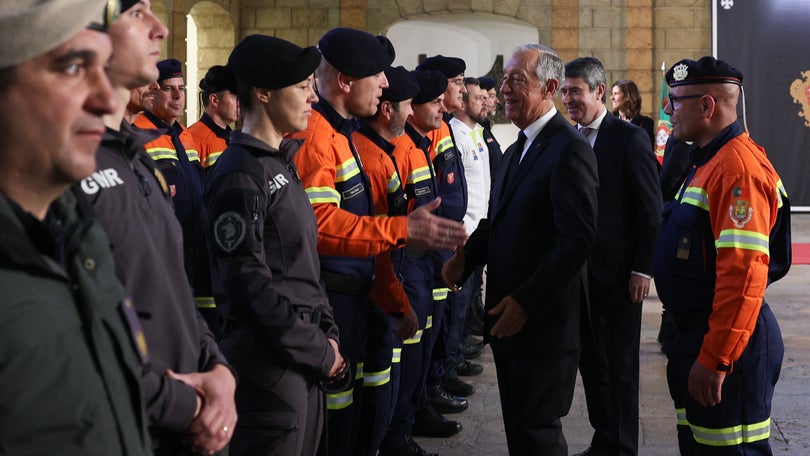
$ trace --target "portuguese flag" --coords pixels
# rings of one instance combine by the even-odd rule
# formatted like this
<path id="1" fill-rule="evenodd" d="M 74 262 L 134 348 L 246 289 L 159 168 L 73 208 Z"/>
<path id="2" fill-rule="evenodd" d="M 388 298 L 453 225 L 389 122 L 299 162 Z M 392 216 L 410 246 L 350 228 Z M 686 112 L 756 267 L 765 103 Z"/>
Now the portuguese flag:
<path id="1" fill-rule="evenodd" d="M 663 164 L 664 155 L 666 142 L 671 132 L 671 128 L 670 117 L 664 111 L 665 106 L 669 103 L 668 94 L 668 86 L 667 88 L 665 77 L 662 77 L 660 100 L 660 107 L 657 125 L 656 129 L 654 150 L 656 158 L 660 164 Z M 666 70 L 665 62 L 662 62 L 662 72 L 663 74 Z"/>

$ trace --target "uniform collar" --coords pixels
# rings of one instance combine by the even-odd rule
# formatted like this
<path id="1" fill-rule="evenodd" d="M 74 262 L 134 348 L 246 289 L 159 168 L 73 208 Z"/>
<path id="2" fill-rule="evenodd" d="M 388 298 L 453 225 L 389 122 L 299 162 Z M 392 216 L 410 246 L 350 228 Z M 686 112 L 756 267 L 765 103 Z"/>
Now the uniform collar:
<path id="1" fill-rule="evenodd" d="M 705 147 L 694 147 L 690 152 L 690 161 L 697 166 L 701 166 L 707 162 L 729 141 L 743 133 L 742 129 L 736 121 L 735 121 L 724 129 L 711 141 Z"/>
<path id="2" fill-rule="evenodd" d="M 366 122 L 360 121 L 358 124 L 357 131 L 365 136 L 376 145 L 390 156 L 393 153 L 395 146 L 381 136 L 368 124 Z"/>
<path id="3" fill-rule="evenodd" d="M 268 155 L 281 156 L 287 162 L 291 161 L 303 142 L 303 140 L 286 138 L 282 139 L 279 149 L 275 149 L 266 143 L 248 134 L 238 131 L 234 131 L 231 135 L 230 146 L 235 146 L 239 145 L 260 150 Z"/>
<path id="4" fill-rule="evenodd" d="M 335 130 L 348 137 L 357 129 L 357 124 L 351 119 L 346 119 L 339 114 L 331 105 L 327 100 L 319 95 L 319 101 L 313 104 L 312 107 L 322 115 L 330 124 Z"/>
<path id="5" fill-rule="evenodd" d="M 159 118 L 149 111 L 144 111 L 143 114 L 158 128 L 164 130 L 164 134 L 178 134 L 182 132 L 182 128 L 179 123 L 180 122 L 175 121 L 174 124 L 170 125 Z"/>
<path id="6" fill-rule="evenodd" d="M 421 135 L 410 123 L 406 123 L 405 130 L 406 133 L 417 147 L 421 149 L 427 153 L 431 145 L 431 140 L 427 137 Z"/>
<path id="7" fill-rule="evenodd" d="M 121 147 L 126 151 L 127 155 L 131 158 L 149 142 L 161 136 L 161 131 L 150 129 L 141 129 L 129 123 L 125 120 L 122 120 L 119 130 L 115 130 L 107 127 L 102 138 L 102 146 L 105 147 Z"/>
<path id="8" fill-rule="evenodd" d="M 222 128 L 218 125 L 216 123 L 211 116 L 204 112 L 200 119 L 200 121 L 211 129 L 217 137 L 228 140 L 232 131 L 229 125 L 224 128 Z"/>

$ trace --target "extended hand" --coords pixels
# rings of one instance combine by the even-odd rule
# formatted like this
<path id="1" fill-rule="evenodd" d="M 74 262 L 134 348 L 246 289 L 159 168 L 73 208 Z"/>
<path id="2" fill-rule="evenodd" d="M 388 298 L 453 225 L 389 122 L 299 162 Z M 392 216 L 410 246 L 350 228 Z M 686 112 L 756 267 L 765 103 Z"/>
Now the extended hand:
<path id="1" fill-rule="evenodd" d="M 507 295 L 493 308 L 487 313 L 491 315 L 500 315 L 497 321 L 490 331 L 491 335 L 498 338 L 511 336 L 516 334 L 522 330 L 528 318 L 528 314 L 526 312 L 515 299 Z"/>
<path id="2" fill-rule="evenodd" d="M 456 293 L 459 289 L 457 284 L 461 278 L 464 268 L 465 257 L 463 248 L 457 248 L 454 255 L 443 264 L 441 274 L 446 286 Z"/>
<path id="3" fill-rule="evenodd" d="M 194 388 L 202 399 L 202 406 L 198 414 L 192 421 L 188 429 L 192 442 L 192 448 L 197 451 L 205 452 L 210 454 L 218 451 L 225 447 L 230 439 L 237 421 L 237 415 L 234 400 L 236 381 L 231 371 L 223 365 L 217 364 L 213 369 L 207 372 L 200 373 L 178 374 L 168 370 L 167 375 L 172 378 L 182 381 Z"/>
<path id="4" fill-rule="evenodd" d="M 708 406 L 715 406 L 721 402 L 721 389 L 725 378 L 725 374 L 715 372 L 706 368 L 696 360 L 689 373 L 688 386 L 688 391 L 691 397 L 701 405 L 705 407 Z"/>
<path id="5" fill-rule="evenodd" d="M 437 198 L 431 202 L 419 207 L 408 215 L 408 244 L 419 249 L 451 250 L 465 243 L 467 236 L 463 224 L 452 220 L 434 215 L 430 212 L 439 207 L 441 199 Z"/>

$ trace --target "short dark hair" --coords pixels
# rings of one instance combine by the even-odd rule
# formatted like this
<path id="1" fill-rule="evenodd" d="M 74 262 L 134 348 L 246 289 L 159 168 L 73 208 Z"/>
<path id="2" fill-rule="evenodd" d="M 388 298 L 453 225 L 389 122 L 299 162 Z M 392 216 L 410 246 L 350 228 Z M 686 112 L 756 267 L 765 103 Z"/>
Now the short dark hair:
<path id="1" fill-rule="evenodd" d="M 480 86 L 480 82 L 478 78 L 470 77 L 465 77 L 462 83 L 466 86 L 464 87 L 471 85 L 476 86 Z M 465 91 L 465 92 L 466 93 L 462 94 L 462 98 L 465 103 L 468 102 L 469 98 L 469 91 Z"/>
<path id="2" fill-rule="evenodd" d="M 599 60 L 593 57 L 581 57 L 571 61 L 565 65 L 565 78 L 582 78 L 588 85 L 591 92 L 595 91 L 600 85 L 606 85 L 606 75 L 605 68 Z M 604 93 L 601 101 L 604 102 L 606 98 Z"/>
<path id="3" fill-rule="evenodd" d="M 240 107 L 243 112 L 247 112 L 251 109 L 253 105 L 252 92 L 253 86 L 250 85 L 240 80 L 237 80 L 236 95 L 238 100 L 240 104 Z"/>

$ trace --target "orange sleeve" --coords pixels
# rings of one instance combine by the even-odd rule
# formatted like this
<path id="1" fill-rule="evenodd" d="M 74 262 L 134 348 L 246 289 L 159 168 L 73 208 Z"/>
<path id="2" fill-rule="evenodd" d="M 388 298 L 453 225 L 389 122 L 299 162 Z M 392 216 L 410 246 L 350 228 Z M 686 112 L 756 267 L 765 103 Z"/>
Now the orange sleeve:
<path id="1" fill-rule="evenodd" d="M 375 256 L 380 253 L 405 244 L 407 240 L 407 217 L 384 217 L 360 216 L 339 208 L 340 199 L 335 187 L 336 167 L 338 163 L 342 163 L 340 152 L 351 155 L 347 139 L 332 129 L 323 117 L 313 111 L 308 129 L 292 136 L 304 139 L 304 144 L 295 156 L 295 162 L 318 221 L 318 253 L 325 255 L 360 257 Z"/>
<path id="2" fill-rule="evenodd" d="M 709 212 L 717 251 L 716 266 L 716 279 L 713 308 L 709 321 L 709 330 L 705 337 L 697 360 L 706 368 L 719 372 L 718 365 L 733 366 L 733 362 L 740 358 L 754 329 L 764 297 L 768 279 L 769 249 L 769 234 L 773 226 L 778 206 L 776 188 L 758 175 L 736 173 L 724 170 L 715 174 L 716 183 L 707 185 Z"/>

